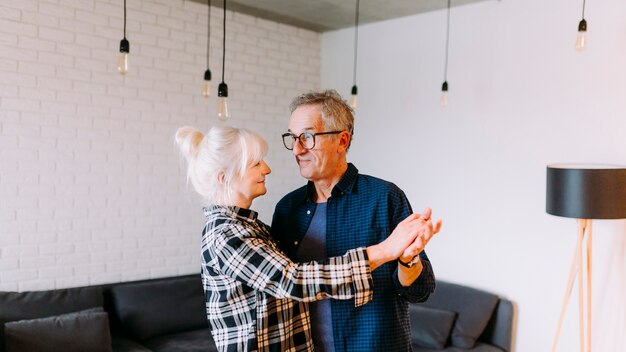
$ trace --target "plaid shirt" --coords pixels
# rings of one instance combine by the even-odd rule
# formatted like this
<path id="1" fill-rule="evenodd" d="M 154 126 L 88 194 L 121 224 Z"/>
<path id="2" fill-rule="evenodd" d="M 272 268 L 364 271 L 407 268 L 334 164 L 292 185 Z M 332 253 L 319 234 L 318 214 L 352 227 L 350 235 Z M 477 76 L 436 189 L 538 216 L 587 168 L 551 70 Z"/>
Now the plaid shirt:
<path id="1" fill-rule="evenodd" d="M 411 351 L 410 326 L 408 315 L 408 302 L 418 302 L 426 300 L 435 287 L 435 280 L 431 265 L 425 252 L 420 254 L 424 269 L 412 286 L 404 287 L 399 283 L 396 262 L 386 263 L 372 273 L 375 288 L 373 302 L 358 309 L 349 301 L 331 301 L 333 336 L 335 351 L 339 352 L 374 351 L 394 352 L 399 351 Z M 334 256 L 355 247 L 365 247 L 379 243 L 385 239 L 402 220 L 412 213 L 411 207 L 404 193 L 394 184 L 371 176 L 359 174 L 357 168 L 350 163 L 346 172 L 332 191 L 327 203 L 326 251 L 328 256 Z M 308 228 L 316 208 L 311 196 L 315 186 L 310 183 L 288 194 L 277 204 L 272 224 L 272 235 L 278 239 L 281 247 L 290 258 L 295 258 L 301 242 Z"/>
<path id="2" fill-rule="evenodd" d="M 257 213 L 251 210 L 234 207 L 211 206 L 204 209 L 207 219 L 202 238 L 202 277 L 205 294 L 207 315 L 218 350 L 225 351 L 314 351 L 311 339 L 309 312 L 307 302 L 328 298 L 343 299 L 355 299 L 350 303 L 358 308 L 372 300 L 372 278 L 365 248 L 350 250 L 345 255 L 318 262 L 295 264 L 284 255 L 270 236 L 268 226 L 257 219 Z"/>

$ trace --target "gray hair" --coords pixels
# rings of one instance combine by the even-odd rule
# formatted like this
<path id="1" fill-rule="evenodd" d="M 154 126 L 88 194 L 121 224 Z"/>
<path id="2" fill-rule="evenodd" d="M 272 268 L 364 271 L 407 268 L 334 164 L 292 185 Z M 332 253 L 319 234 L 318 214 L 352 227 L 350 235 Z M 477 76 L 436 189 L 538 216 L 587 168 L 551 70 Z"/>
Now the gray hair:
<path id="1" fill-rule="evenodd" d="M 248 166 L 261 161 L 267 153 L 267 142 L 257 134 L 241 128 L 225 127 L 212 127 L 206 135 L 194 127 L 185 126 L 178 129 L 175 136 L 176 141 L 182 154 L 188 163 L 187 178 L 192 184 L 194 188 L 203 198 L 207 205 L 232 205 L 232 182 L 235 177 L 242 178 Z M 219 182 L 220 173 L 224 175 L 224 183 Z"/>
<path id="2" fill-rule="evenodd" d="M 347 130 L 350 134 L 350 138 L 349 149 L 351 142 L 354 129 L 354 111 L 346 101 L 341 96 L 337 91 L 332 89 L 321 91 L 313 91 L 300 95 L 293 99 L 290 105 L 290 112 L 293 113 L 298 107 L 306 105 L 319 105 L 321 109 L 322 122 L 325 129 L 331 131 L 340 130 L 338 131 Z"/>

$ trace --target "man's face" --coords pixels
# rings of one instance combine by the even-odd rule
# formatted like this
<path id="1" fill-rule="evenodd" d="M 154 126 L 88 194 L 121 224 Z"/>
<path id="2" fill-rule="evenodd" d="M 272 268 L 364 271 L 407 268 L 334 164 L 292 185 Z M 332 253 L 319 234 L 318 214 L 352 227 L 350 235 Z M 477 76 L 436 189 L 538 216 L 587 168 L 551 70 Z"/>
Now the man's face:
<path id="1" fill-rule="evenodd" d="M 298 142 L 294 143 L 292 151 L 299 167 L 301 176 L 313 182 L 320 180 L 339 176 L 342 171 L 339 167 L 340 165 L 341 157 L 345 151 L 345 147 L 342 148 L 340 140 L 337 135 L 319 135 L 315 137 L 315 145 L 313 149 L 308 150 L 304 148 Z M 304 132 L 309 132 L 314 133 L 321 132 L 325 132 L 321 115 L 321 109 L 319 105 L 304 105 L 297 108 L 291 115 L 288 126 L 289 132 L 297 136 Z"/>

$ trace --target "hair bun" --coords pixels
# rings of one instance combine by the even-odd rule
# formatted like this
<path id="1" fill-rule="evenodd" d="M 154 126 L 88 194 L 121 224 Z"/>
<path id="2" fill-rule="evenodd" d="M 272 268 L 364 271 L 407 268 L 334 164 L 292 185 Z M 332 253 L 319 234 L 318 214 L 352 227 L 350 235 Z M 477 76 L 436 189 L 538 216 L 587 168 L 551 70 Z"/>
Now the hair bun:
<path id="1" fill-rule="evenodd" d="M 175 138 L 178 145 L 182 154 L 184 155 L 186 159 L 190 159 L 196 157 L 198 153 L 200 144 L 204 138 L 204 135 L 201 131 L 194 127 L 189 126 L 185 126 L 178 129 L 175 135 Z"/>

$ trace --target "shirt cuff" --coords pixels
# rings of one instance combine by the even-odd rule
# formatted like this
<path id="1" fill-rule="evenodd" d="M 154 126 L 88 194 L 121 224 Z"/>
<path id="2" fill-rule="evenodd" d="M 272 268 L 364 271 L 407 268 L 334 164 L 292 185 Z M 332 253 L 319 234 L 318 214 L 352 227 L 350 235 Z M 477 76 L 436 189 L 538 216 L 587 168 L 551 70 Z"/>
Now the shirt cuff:
<path id="1" fill-rule="evenodd" d="M 401 297 L 408 301 L 413 303 L 425 301 L 434 290 L 435 286 L 435 280 L 430 261 L 421 256 L 421 261 L 423 266 L 421 275 L 410 285 L 405 287 L 399 282 L 398 273 L 399 267 L 396 267 L 392 277 L 392 280 L 396 289 L 396 293 Z"/>
<path id="2" fill-rule="evenodd" d="M 364 246 L 359 248 L 348 251 L 352 273 L 353 281 L 353 286 L 355 303 L 355 307 L 359 307 L 368 303 L 373 299 L 373 281 L 366 249 Z"/>

